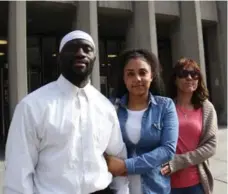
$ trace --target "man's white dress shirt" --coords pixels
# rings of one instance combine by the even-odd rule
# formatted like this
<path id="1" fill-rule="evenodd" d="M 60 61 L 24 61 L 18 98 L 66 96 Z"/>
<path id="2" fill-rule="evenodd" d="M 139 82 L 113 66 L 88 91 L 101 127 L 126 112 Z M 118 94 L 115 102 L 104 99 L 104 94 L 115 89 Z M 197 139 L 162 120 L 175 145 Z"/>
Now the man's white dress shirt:
<path id="1" fill-rule="evenodd" d="M 10 126 L 6 148 L 6 156 L 5 160 L 6 164 L 4 187 L 4 194 L 87 194 L 104 189 L 112 182 L 112 187 L 116 190 L 118 194 L 128 194 L 128 181 L 126 177 L 117 177 L 112 180 L 112 176 L 108 171 L 106 162 L 102 154 L 105 152 L 110 155 L 126 158 L 126 148 L 123 142 L 118 120 L 115 109 L 109 101 L 89 83 L 83 88 L 79 88 L 73 85 L 61 75 L 56 81 L 46 85 L 26 96 L 17 106 Z"/>

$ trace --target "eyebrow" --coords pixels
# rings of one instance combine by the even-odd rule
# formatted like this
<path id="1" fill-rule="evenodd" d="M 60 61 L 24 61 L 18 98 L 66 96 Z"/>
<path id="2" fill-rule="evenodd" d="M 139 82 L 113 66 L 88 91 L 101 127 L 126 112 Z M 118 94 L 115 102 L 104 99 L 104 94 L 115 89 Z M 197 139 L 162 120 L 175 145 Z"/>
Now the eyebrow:
<path id="1" fill-rule="evenodd" d="M 86 43 L 81 43 L 81 45 L 83 45 L 93 48 L 92 44 Z"/>
<path id="2" fill-rule="evenodd" d="M 132 69 L 126 69 L 126 71 L 135 71 Z"/>
<path id="3" fill-rule="evenodd" d="M 65 48 L 65 50 L 68 50 L 66 51 L 73 49 L 74 51 L 75 47 L 77 48 L 81 48 L 86 47 L 91 49 L 93 53 L 95 50 L 95 48 L 91 45 L 88 43 L 70 43 L 72 44 L 68 44 Z"/>
<path id="4" fill-rule="evenodd" d="M 86 43 L 83 45 L 86 46 L 88 48 L 92 49 L 93 53 L 95 50 L 95 49 L 92 44 Z"/>
<path id="5" fill-rule="evenodd" d="M 129 69 L 131 68 L 127 69 L 125 70 L 127 71 L 134 71 L 134 69 Z M 141 68 L 138 70 L 144 70 L 149 71 L 145 68 Z"/>
<path id="6" fill-rule="evenodd" d="M 92 48 L 93 48 L 93 45 L 88 41 L 74 40 L 72 41 L 68 44 L 73 46 L 77 45 L 84 46 L 88 46 Z"/>

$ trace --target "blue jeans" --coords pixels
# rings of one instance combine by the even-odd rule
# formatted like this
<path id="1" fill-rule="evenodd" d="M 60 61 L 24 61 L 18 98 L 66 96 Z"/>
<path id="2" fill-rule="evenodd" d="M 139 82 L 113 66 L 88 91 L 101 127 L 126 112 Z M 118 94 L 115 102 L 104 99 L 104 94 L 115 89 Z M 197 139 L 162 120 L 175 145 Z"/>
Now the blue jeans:
<path id="1" fill-rule="evenodd" d="M 198 184 L 190 187 L 180 188 L 172 188 L 171 193 L 172 194 L 205 194 L 203 188 L 201 184 Z"/>

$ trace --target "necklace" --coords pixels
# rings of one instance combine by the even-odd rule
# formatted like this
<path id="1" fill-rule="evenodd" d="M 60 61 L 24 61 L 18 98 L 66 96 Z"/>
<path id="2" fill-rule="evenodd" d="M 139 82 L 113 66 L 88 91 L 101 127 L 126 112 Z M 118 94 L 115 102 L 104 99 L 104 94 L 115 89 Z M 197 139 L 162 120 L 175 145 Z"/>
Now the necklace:
<path id="1" fill-rule="evenodd" d="M 187 120 L 188 116 L 189 115 L 178 107 L 177 108 L 184 116 L 185 120 Z"/>
<path id="2" fill-rule="evenodd" d="M 184 117 L 186 121 L 188 119 L 189 115 L 186 111 L 183 111 L 179 105 L 178 106 L 177 99 L 174 100 L 174 101 L 176 105 L 176 109 L 180 111 Z M 191 114 L 189 111 L 190 115 L 191 115 Z"/>

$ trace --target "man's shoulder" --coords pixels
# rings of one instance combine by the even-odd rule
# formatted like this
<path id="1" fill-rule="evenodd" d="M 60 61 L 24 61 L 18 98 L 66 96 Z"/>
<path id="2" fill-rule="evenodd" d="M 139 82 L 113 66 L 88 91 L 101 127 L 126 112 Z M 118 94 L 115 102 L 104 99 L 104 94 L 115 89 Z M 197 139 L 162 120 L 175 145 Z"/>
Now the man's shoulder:
<path id="1" fill-rule="evenodd" d="M 20 103 L 29 105 L 32 104 L 40 102 L 45 102 L 47 98 L 50 98 L 56 91 L 56 83 L 55 81 L 50 83 L 49 83 L 35 90 L 27 95 L 22 99 Z"/>
<path id="2" fill-rule="evenodd" d="M 104 107 L 108 110 L 112 110 L 111 111 L 115 110 L 113 105 L 110 100 L 99 91 L 93 86 L 92 85 L 93 98 L 99 106 Z"/>

